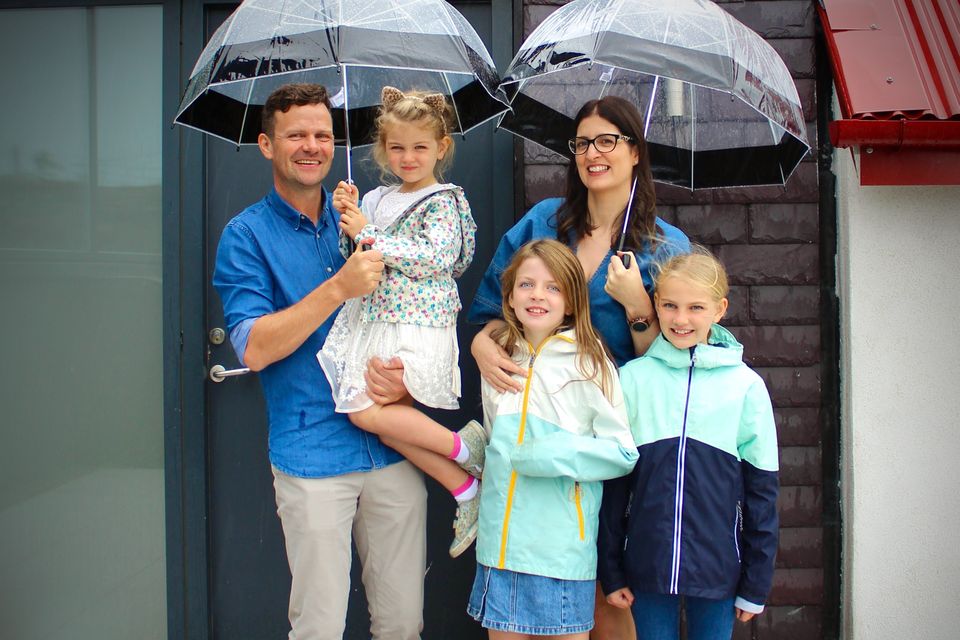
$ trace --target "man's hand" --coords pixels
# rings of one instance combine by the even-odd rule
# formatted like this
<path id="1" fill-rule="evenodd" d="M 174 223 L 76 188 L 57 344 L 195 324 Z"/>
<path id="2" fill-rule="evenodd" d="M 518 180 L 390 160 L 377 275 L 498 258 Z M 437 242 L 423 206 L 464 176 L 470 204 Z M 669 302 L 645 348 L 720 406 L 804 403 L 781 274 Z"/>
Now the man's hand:
<path id="1" fill-rule="evenodd" d="M 351 204 L 358 205 L 358 190 L 356 186 L 343 181 L 340 181 L 333 193 L 333 205 L 336 210 L 342 214 L 347 203 Z"/>
<path id="2" fill-rule="evenodd" d="M 364 377 L 367 388 L 367 394 L 377 405 L 383 405 L 396 403 L 409 396 L 403 381 L 404 366 L 400 358 L 394 357 L 387 361 L 377 358 L 371 358 L 368 362 L 368 367 Z"/>
<path id="3" fill-rule="evenodd" d="M 619 609 L 629 609 L 633 603 L 634 597 L 629 587 L 624 587 L 607 595 L 606 598 L 607 603 Z"/>
<path id="4" fill-rule="evenodd" d="M 736 619 L 741 622 L 747 622 L 754 618 L 756 614 L 748 612 L 738 608 L 735 608 L 736 614 Z"/>
<path id="5" fill-rule="evenodd" d="M 344 206 L 340 219 L 340 227 L 349 239 L 355 239 L 360 232 L 367 224 L 367 220 L 359 208 L 353 202 L 345 202 Z"/>
<path id="6" fill-rule="evenodd" d="M 341 300 L 345 300 L 369 294 L 374 290 L 381 281 L 384 268 L 382 254 L 374 249 L 363 251 L 362 246 L 358 245 L 354 252 L 339 271 L 330 279 L 336 281 Z"/>

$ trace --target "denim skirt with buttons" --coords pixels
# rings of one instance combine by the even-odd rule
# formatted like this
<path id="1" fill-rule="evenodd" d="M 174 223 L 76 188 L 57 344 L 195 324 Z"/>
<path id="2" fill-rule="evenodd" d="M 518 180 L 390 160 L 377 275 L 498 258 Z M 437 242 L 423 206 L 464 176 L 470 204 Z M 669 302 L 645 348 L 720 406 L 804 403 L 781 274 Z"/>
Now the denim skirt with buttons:
<path id="1" fill-rule="evenodd" d="M 580 633 L 591 630 L 594 625 L 595 580 L 566 580 L 497 569 L 478 564 L 467 612 L 485 628 L 501 631 L 544 636 Z"/>

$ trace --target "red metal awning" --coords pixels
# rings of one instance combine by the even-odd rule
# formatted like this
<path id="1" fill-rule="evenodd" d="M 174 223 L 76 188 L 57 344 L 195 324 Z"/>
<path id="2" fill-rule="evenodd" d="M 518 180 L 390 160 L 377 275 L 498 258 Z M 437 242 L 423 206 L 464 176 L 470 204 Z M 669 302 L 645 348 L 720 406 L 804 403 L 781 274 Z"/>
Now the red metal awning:
<path id="1" fill-rule="evenodd" d="M 960 3 L 956 0 L 820 0 L 818 11 L 823 24 L 835 77 L 842 119 L 830 123 L 830 138 L 834 147 L 859 147 L 861 185 L 960 185 Z"/>

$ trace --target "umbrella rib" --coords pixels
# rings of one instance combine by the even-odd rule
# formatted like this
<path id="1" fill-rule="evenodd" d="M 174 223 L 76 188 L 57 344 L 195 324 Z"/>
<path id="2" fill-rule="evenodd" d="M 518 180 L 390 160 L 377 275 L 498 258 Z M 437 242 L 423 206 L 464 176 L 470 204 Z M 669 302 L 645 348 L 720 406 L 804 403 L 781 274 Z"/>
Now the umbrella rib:
<path id="1" fill-rule="evenodd" d="M 247 99 L 245 100 L 243 117 L 240 126 L 237 142 L 238 146 L 243 138 L 243 134 L 249 110 L 250 102 L 250 98 L 252 95 L 258 77 L 254 77 L 250 83 Z"/>
<path id="2" fill-rule="evenodd" d="M 457 27 L 456 20 L 454 20 L 450 11 L 455 9 L 449 5 L 445 5 L 442 18 L 446 21 L 448 34 L 456 34 L 461 36 L 455 39 L 455 44 L 460 51 L 461 55 L 465 60 L 469 60 L 466 50 L 466 45 L 465 40 Z"/>
<path id="3" fill-rule="evenodd" d="M 253 94 L 253 90 L 260 75 L 259 73 L 263 66 L 264 62 L 268 62 L 268 67 L 273 58 L 274 48 L 271 46 L 269 57 L 260 60 L 257 66 L 257 71 L 251 81 L 248 93 L 247 98 L 244 102 L 244 112 L 239 129 L 237 142 L 238 146 L 242 140 L 250 105 L 250 99 Z M 279 27 L 282 22 L 282 15 L 276 28 L 278 30 L 274 33 L 279 33 Z M 286 0 L 282 4 L 281 9 L 286 6 Z"/>
<path id="4" fill-rule="evenodd" d="M 596 58 L 600 43 L 606 33 L 613 16 L 616 16 L 623 5 L 625 0 L 615 0 L 618 6 L 617 6 L 616 10 L 612 10 L 608 9 L 604 16 L 606 24 L 604 29 L 597 28 L 597 37 L 595 38 L 594 45 L 593 58 Z"/>
<path id="5" fill-rule="evenodd" d="M 461 132 L 461 136 L 464 136 L 462 123 L 460 118 L 459 111 L 453 98 L 453 91 L 446 73 L 440 73 L 447 88 L 447 92 L 450 97 L 450 101 L 452 109 L 457 120 L 457 129 Z"/>
<path id="6" fill-rule="evenodd" d="M 655 103 L 656 94 L 661 77 L 658 74 L 654 79 L 654 83 L 651 92 L 644 124 L 644 138 L 646 141 Z"/>

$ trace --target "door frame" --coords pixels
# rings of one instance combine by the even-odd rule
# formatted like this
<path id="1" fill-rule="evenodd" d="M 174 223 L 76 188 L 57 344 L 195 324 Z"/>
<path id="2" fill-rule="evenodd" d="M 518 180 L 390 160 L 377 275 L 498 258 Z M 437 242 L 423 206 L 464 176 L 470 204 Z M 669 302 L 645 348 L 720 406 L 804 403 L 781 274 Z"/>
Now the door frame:
<path id="1" fill-rule="evenodd" d="M 173 639 L 207 640 L 210 636 L 208 529 L 206 402 L 207 394 L 207 342 L 205 278 L 209 278 L 204 252 L 207 244 L 205 217 L 204 135 L 184 128 L 165 125 L 163 140 L 163 297 L 165 496 L 166 511 L 168 638 Z M 192 67 L 205 45 L 206 19 L 210 9 L 237 4 L 205 0 L 164 0 L 152 3 L 135 0 L 111 0 L 105 4 L 163 4 L 163 122 L 172 124 L 182 92 Z M 514 158 L 512 163 L 493 163 L 493 189 L 498 223 L 508 228 L 514 220 L 517 147 L 507 135 L 494 140 L 495 155 Z M 491 54 L 504 69 L 512 57 L 519 18 L 514 0 L 490 0 L 493 21 Z"/>
<path id="2" fill-rule="evenodd" d="M 163 88 L 165 125 L 163 140 L 163 291 L 165 495 L 166 509 L 168 638 L 207 640 L 209 633 L 207 534 L 205 399 L 204 335 L 205 304 L 203 287 L 195 285 L 196 278 L 188 276 L 204 269 L 203 162 L 204 145 L 193 133 L 172 125 L 192 63 L 202 51 L 204 5 L 200 2 L 164 0 Z"/>

